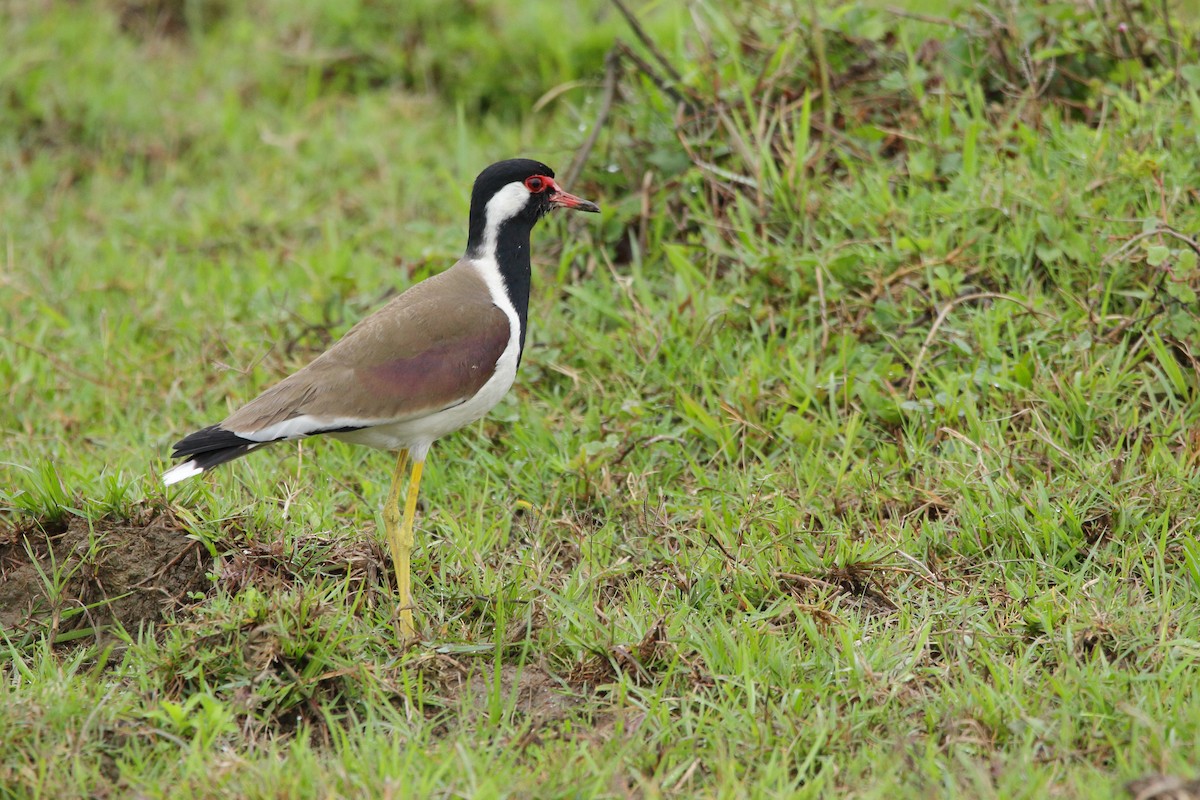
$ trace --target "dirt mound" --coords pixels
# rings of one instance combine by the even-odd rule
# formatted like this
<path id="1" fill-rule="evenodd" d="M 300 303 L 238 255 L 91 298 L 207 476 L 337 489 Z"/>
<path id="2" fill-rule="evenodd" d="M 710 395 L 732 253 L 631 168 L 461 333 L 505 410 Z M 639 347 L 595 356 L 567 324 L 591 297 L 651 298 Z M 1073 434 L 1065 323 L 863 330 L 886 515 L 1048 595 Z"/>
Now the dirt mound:
<path id="1" fill-rule="evenodd" d="M 135 633 L 141 625 L 161 621 L 163 614 L 185 600 L 189 592 L 205 590 L 210 585 L 205 575 L 212 569 L 212 559 L 203 544 L 187 537 L 179 523 L 163 511 L 150 511 L 136 520 L 89 520 L 73 517 L 57 530 L 19 529 L 0 533 L 0 628 L 10 637 L 19 639 L 46 630 L 57 643 L 92 634 L 103 637 L 114 622 Z"/>

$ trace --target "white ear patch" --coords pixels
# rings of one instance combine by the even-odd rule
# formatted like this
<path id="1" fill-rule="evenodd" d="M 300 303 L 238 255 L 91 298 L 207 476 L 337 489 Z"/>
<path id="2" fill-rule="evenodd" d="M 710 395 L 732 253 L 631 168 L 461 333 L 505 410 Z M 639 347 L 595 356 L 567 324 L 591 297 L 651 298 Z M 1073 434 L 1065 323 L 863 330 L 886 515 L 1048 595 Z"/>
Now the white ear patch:
<path id="1" fill-rule="evenodd" d="M 529 201 L 531 194 L 522 182 L 515 181 L 506 185 L 496 192 L 488 202 L 485 211 L 485 231 L 484 240 L 486 252 L 494 252 L 499 230 L 503 223 L 520 213 Z"/>

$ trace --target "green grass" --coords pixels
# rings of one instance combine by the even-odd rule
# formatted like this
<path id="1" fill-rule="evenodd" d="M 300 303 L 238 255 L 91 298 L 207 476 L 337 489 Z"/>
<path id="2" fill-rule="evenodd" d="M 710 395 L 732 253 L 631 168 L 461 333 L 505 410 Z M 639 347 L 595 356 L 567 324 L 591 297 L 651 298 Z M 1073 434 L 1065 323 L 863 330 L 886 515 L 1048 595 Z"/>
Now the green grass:
<path id="1" fill-rule="evenodd" d="M 558 3 L 262 3 L 102 0 L 69 6 L 19 2 L 0 11 L 0 470 L 0 677 L 0 796 L 28 797 L 576 796 L 1115 797 L 1127 781 L 1157 772 L 1191 778 L 1200 757 L 1200 361 L 1196 232 L 1200 230 L 1200 29 L 1182 4 L 1167 17 L 1161 4 L 903 5 L 648 4 L 634 9 L 680 79 L 673 97 L 631 59 L 623 59 L 615 102 L 574 191 L 604 206 L 602 218 L 553 218 L 535 232 L 533 324 L 516 388 L 485 421 L 435 444 L 425 472 L 414 566 L 424 643 L 398 648 L 389 562 L 378 531 L 391 458 L 329 441 L 279 446 L 167 491 L 159 484 L 171 443 L 302 365 L 391 294 L 452 263 L 463 247 L 470 180 L 493 159 L 530 154 L 565 171 L 600 111 L 605 54 L 617 36 L 665 77 L 613 7 L 595 0 L 567 15 Z M 140 588 L 104 585 L 140 528 L 200 540 Z M 103 613 L 148 586 L 175 600 L 135 624 L 107 625 Z M 38 592 L 16 599 L 3 586 L 22 564 Z M 202 590 L 171 582 L 187 568 Z"/>

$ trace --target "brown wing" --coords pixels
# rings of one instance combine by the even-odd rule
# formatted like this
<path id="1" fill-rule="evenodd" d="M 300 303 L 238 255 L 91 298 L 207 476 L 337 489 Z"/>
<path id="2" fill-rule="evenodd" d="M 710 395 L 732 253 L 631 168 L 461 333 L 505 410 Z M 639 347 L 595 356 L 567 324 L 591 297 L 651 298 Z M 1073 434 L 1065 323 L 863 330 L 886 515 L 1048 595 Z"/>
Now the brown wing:
<path id="1" fill-rule="evenodd" d="M 220 423 L 224 429 L 248 434 L 303 415 L 344 425 L 353 419 L 368 423 L 409 418 L 456 405 L 477 392 L 490 378 L 511 336 L 508 316 L 492 302 L 486 285 L 471 265 L 461 262 L 449 270 L 414 286 L 350 330 L 341 340 L 310 364 L 274 386 Z"/>

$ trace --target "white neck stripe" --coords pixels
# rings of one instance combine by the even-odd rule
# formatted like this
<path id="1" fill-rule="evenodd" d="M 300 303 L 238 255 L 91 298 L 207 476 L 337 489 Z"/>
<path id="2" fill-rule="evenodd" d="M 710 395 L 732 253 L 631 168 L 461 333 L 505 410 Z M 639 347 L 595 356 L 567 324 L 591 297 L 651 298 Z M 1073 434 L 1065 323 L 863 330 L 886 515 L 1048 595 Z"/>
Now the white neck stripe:
<path id="1" fill-rule="evenodd" d="M 522 211 L 528 202 L 531 194 L 521 181 L 514 181 L 499 189 L 488 202 L 485 209 L 485 227 L 483 241 L 483 251 L 480 256 L 486 258 L 494 258 L 500 228 L 506 222 Z"/>

